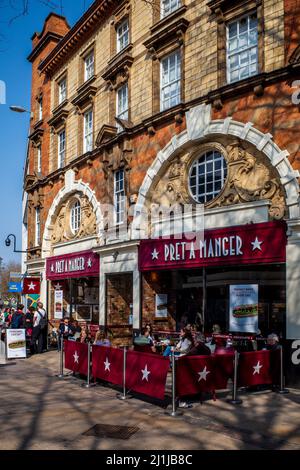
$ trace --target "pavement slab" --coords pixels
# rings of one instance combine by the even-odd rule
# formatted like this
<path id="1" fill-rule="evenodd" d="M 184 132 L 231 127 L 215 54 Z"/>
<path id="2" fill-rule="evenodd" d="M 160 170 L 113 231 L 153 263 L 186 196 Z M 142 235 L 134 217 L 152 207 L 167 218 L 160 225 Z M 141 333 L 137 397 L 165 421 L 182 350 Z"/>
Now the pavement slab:
<path id="1" fill-rule="evenodd" d="M 292 390 L 286 395 L 280 395 L 267 390 L 259 393 L 239 392 L 243 402 L 239 407 L 226 402 L 230 392 L 218 394 L 216 400 L 209 399 L 203 402 L 195 401 L 192 408 L 184 410 L 182 416 L 174 418 L 165 414 L 167 403 L 158 403 L 136 397 L 123 401 L 116 399 L 117 391 L 115 387 L 99 385 L 88 389 L 82 387 L 84 380 L 71 376 L 62 380 L 56 377 L 59 365 L 59 355 L 55 350 L 50 352 L 17 361 L 12 365 L 0 367 L 0 390 L 1 396 L 0 421 L 1 437 L 0 450 L 86 450 L 90 449 L 115 450 L 200 450 L 285 449 L 300 450 L 300 390 Z M 82 435 L 96 424 L 107 425 L 130 426 L 138 427 L 138 430 L 129 440 Z"/>

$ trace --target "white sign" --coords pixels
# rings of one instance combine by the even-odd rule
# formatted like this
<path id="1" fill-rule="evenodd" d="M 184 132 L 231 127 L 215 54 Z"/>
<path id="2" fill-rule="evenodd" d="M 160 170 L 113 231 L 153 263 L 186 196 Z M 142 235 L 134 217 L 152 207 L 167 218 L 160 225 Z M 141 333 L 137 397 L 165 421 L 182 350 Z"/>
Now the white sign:
<path id="1" fill-rule="evenodd" d="M 156 294 L 156 301 L 155 316 L 159 318 L 167 318 L 168 314 L 167 305 L 168 299 L 168 295 L 166 294 Z"/>
<path id="2" fill-rule="evenodd" d="M 26 342 L 25 329 L 7 329 L 6 332 L 7 359 L 16 358 L 26 358 Z"/>
<path id="3" fill-rule="evenodd" d="M 63 317 L 63 291 L 61 290 L 55 290 L 54 293 L 54 318 L 57 319 L 62 319 Z"/>
<path id="4" fill-rule="evenodd" d="M 233 332 L 256 333 L 258 329 L 258 285 L 254 284 L 247 284 L 245 285 L 230 285 L 230 326 L 229 331 Z"/>

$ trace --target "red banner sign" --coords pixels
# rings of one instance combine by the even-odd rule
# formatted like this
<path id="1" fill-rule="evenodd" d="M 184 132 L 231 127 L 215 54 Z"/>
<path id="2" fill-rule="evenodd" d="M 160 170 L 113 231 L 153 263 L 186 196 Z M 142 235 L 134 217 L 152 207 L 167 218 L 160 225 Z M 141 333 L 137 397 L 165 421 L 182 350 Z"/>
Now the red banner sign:
<path id="1" fill-rule="evenodd" d="M 52 280 L 57 280 L 69 278 L 73 278 L 95 276 L 99 276 L 99 256 L 91 251 L 85 251 L 69 254 L 48 258 L 46 261 L 46 271 L 47 279 Z"/>
<path id="2" fill-rule="evenodd" d="M 215 266 L 241 264 L 274 263 L 286 262 L 286 223 L 281 221 L 274 221 L 265 223 L 247 225 L 204 231 L 204 237 L 197 236 L 193 239 L 184 236 L 180 239 L 174 237 L 166 239 L 162 238 L 158 239 L 142 240 L 139 249 L 139 267 L 141 271 L 200 267 L 207 266 Z"/>
<path id="3" fill-rule="evenodd" d="M 32 294 L 40 294 L 40 278 L 28 277 L 23 279 L 23 288 L 22 293 L 27 295 Z"/>

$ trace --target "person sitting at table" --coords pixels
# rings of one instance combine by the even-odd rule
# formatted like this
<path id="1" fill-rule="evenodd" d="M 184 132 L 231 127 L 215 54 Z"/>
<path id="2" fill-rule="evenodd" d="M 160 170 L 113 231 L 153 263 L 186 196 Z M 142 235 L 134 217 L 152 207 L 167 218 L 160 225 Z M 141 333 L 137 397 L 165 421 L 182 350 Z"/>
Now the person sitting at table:
<path id="1" fill-rule="evenodd" d="M 103 346 L 109 347 L 111 344 L 107 336 L 107 334 L 106 332 L 102 330 L 98 330 L 96 333 L 95 338 L 94 345 Z"/>
<path id="2" fill-rule="evenodd" d="M 194 344 L 192 335 L 190 329 L 186 328 L 182 328 L 180 331 L 180 339 L 176 346 L 175 347 L 174 351 L 175 355 L 181 356 L 187 354 Z M 171 346 L 168 346 L 164 352 L 163 354 L 166 358 L 166 356 L 170 356 L 172 350 Z"/>
<path id="3" fill-rule="evenodd" d="M 156 341 L 153 334 L 153 329 L 151 324 L 149 323 L 148 322 L 145 326 L 146 330 L 147 328 L 149 332 L 149 336 L 150 342 L 151 340 L 153 345 L 154 345 Z"/>
<path id="4" fill-rule="evenodd" d="M 150 346 L 152 351 L 155 352 L 156 352 L 156 350 L 152 340 L 150 337 L 150 333 L 148 328 L 142 328 L 141 333 L 141 334 L 134 339 L 134 345 L 141 346 Z"/>
<path id="5" fill-rule="evenodd" d="M 79 340 L 81 332 L 82 329 L 77 320 L 76 320 L 72 322 L 72 327 L 73 335 L 72 339 L 76 340 L 75 341 Z"/>
<path id="6" fill-rule="evenodd" d="M 277 334 L 273 333 L 272 333 L 267 336 L 267 342 L 266 349 L 272 351 L 278 350 L 282 348 L 281 347 L 279 343 L 279 339 Z"/>
<path id="7" fill-rule="evenodd" d="M 186 355 L 190 356 L 199 355 L 211 355 L 211 351 L 209 347 L 205 344 L 205 337 L 201 332 L 197 332 L 194 339 L 194 344 L 190 349 Z"/>

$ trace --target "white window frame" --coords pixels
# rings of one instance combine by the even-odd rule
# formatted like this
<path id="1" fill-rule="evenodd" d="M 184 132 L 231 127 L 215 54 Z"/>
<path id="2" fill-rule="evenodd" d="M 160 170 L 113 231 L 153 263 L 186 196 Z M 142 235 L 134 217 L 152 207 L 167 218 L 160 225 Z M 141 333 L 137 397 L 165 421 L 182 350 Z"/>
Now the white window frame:
<path id="1" fill-rule="evenodd" d="M 120 169 L 114 172 L 114 192 L 115 224 L 120 225 L 124 223 L 125 217 L 125 204 L 126 200 L 125 187 L 125 173 L 124 169 Z"/>
<path id="2" fill-rule="evenodd" d="M 129 36 L 130 32 L 129 25 L 129 18 L 126 18 L 118 25 L 116 30 L 117 38 L 117 52 L 119 52 L 126 48 L 128 45 L 130 40 Z"/>
<path id="3" fill-rule="evenodd" d="M 83 148 L 85 153 L 92 151 L 93 147 L 93 111 L 91 108 L 90 110 L 84 113 L 84 144 Z"/>
<path id="4" fill-rule="evenodd" d="M 60 131 L 58 135 L 58 168 L 62 168 L 65 164 L 66 152 L 66 129 L 64 129 Z"/>
<path id="5" fill-rule="evenodd" d="M 38 101 L 38 121 L 41 121 L 43 118 L 43 98 L 41 97 Z"/>
<path id="6" fill-rule="evenodd" d="M 181 102 L 181 74 L 182 76 L 181 67 L 181 51 L 177 50 L 167 56 L 162 58 L 160 64 L 160 110 L 163 111 L 177 105 Z M 171 103 L 171 98 L 165 99 L 164 101 L 164 93 L 167 88 L 171 89 L 174 85 L 177 89 L 176 97 L 177 97 L 174 103 Z M 176 77 L 172 81 L 170 78 L 170 62 L 173 57 L 175 57 L 175 73 Z M 164 84 L 164 78 L 165 74 L 164 72 L 165 68 L 164 68 L 167 63 L 167 73 L 169 76 L 169 81 Z"/>
<path id="7" fill-rule="evenodd" d="M 79 200 L 76 200 L 72 205 L 70 211 L 70 227 L 73 234 L 76 235 L 78 232 L 80 228 L 81 222 L 81 205 Z"/>
<path id="8" fill-rule="evenodd" d="M 172 13 L 178 9 L 182 6 L 181 0 L 161 0 L 161 9 L 160 7 L 161 14 L 161 18 L 163 18 L 167 16 Z"/>
<path id="9" fill-rule="evenodd" d="M 128 88 L 128 82 L 125 84 L 117 90 L 116 97 L 116 116 L 120 119 L 128 120 L 129 116 L 129 109 Z M 117 126 L 119 133 L 122 129 L 122 128 L 117 122 Z"/>
<path id="10" fill-rule="evenodd" d="M 250 28 L 250 17 L 257 12 L 252 12 L 227 23 L 226 28 L 226 63 L 227 79 L 227 83 L 234 83 L 239 81 L 256 75 L 259 73 L 258 40 L 258 25 L 257 14 L 256 17 L 257 22 L 256 24 L 256 28 Z M 235 36 L 238 43 L 242 34 L 239 33 L 240 25 L 240 21 L 246 18 L 247 20 L 247 46 L 238 47 L 232 51 L 229 50 L 230 41 L 229 34 L 229 27 L 236 23 L 237 25 L 237 35 Z M 233 71 L 238 71 L 238 78 L 234 79 L 231 79 L 230 59 L 235 56 L 239 57 L 238 58 L 238 67 Z M 248 60 L 247 64 L 248 70 L 248 74 L 241 77 L 241 72 L 244 67 L 240 63 L 242 53 L 248 53 Z M 256 49 L 256 61 L 251 63 L 250 59 L 250 54 L 252 49 Z M 250 37 L 251 33 L 256 30 L 256 44 L 250 44 Z M 250 74 L 250 66 L 256 64 L 256 71 Z"/>
<path id="11" fill-rule="evenodd" d="M 42 153 L 42 148 L 40 143 L 37 148 L 37 172 L 40 173 L 41 173 L 41 169 Z"/>
<path id="12" fill-rule="evenodd" d="M 225 157 L 219 150 L 215 149 L 216 150 L 208 150 L 199 156 L 193 163 L 189 171 L 189 180 L 188 182 L 190 194 L 196 202 L 204 204 L 214 199 L 222 190 L 226 181 L 228 170 L 227 163 Z M 199 191 L 199 176 L 204 177 L 204 183 L 201 184 L 204 186 L 204 192 Z M 192 186 L 196 189 L 192 190 L 191 178 L 195 178 L 195 185 Z M 207 192 L 207 185 L 212 184 L 212 190 Z M 221 173 L 221 178 L 216 179 L 216 175 L 218 171 Z M 207 156 L 212 153 L 214 158 L 207 160 Z M 191 176 L 194 168 L 196 168 L 195 176 Z M 216 189 L 216 184 L 221 183 L 220 188 Z M 207 175 L 211 175 L 210 181 L 207 181 Z M 212 163 L 210 171 L 206 168 Z M 199 171 L 200 168 L 204 168 L 204 172 Z M 216 164 L 220 161 L 220 165 Z M 200 200 L 204 197 L 204 201 Z"/>
<path id="13" fill-rule="evenodd" d="M 67 98 L 67 80 L 65 76 L 58 84 L 59 94 L 59 104 L 63 103 Z"/>
<path id="14" fill-rule="evenodd" d="M 95 72 L 95 65 L 94 50 L 92 51 L 84 57 L 84 81 L 86 81 L 93 77 Z"/>
<path id="15" fill-rule="evenodd" d="M 40 207 L 36 207 L 35 214 L 35 245 L 38 246 L 40 245 L 41 241 L 40 224 Z"/>

